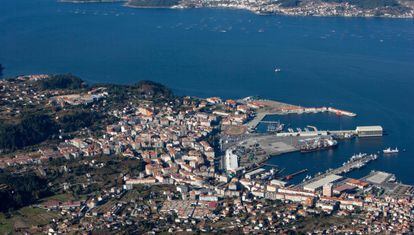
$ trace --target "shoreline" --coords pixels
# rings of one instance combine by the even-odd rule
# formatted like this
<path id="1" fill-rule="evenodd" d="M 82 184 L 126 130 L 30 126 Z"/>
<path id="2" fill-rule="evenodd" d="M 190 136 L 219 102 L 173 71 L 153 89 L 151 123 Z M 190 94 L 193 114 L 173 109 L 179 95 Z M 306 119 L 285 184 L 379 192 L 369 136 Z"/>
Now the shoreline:
<path id="1" fill-rule="evenodd" d="M 124 7 L 138 9 L 170 9 L 174 10 L 178 9 L 180 10 L 195 9 L 212 9 L 235 10 L 242 10 L 247 11 L 256 15 L 263 16 L 275 16 L 308 17 L 324 17 L 333 18 L 337 17 L 346 18 L 375 18 L 398 19 L 414 19 L 414 15 L 409 16 L 399 15 L 388 15 L 384 14 L 380 15 L 376 15 L 365 13 L 367 15 L 356 15 L 334 14 L 329 14 L 323 15 L 319 14 L 295 13 L 288 13 L 279 11 L 267 12 L 263 12 L 259 10 L 251 9 L 245 7 L 223 6 L 200 6 L 202 7 L 194 6 L 194 7 L 178 5 L 172 6 L 137 6 L 130 4 L 128 0 L 95 0 L 91 1 L 79 0 L 58 0 L 58 2 L 65 3 L 83 4 L 94 3 L 125 3 L 121 5 Z M 285 8 L 288 9 L 296 9 L 294 8 Z"/>

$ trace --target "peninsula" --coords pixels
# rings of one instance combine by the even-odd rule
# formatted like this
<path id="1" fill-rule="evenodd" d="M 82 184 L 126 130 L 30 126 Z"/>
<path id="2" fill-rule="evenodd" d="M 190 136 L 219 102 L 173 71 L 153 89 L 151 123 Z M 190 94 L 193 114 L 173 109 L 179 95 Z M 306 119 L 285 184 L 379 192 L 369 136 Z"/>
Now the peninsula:
<path id="1" fill-rule="evenodd" d="M 0 233 L 56 234 L 97 233 L 123 234 L 168 233 L 274 233 L 278 234 L 301 233 L 357 234 L 374 233 L 411 233 L 414 229 L 414 187 L 399 182 L 392 173 L 373 171 L 361 178 L 348 177 L 347 173 L 365 166 L 379 157 L 378 153 L 363 153 L 350 156 L 348 160 L 332 169 L 320 169 L 321 173 L 306 176 L 300 184 L 290 180 L 308 170 L 285 173 L 283 167 L 265 163 L 268 157 L 294 151 L 324 151 L 327 143 L 338 143 L 349 138 L 382 138 L 382 126 L 357 127 L 353 130 L 319 130 L 313 126 L 295 131 L 279 122 L 263 120 L 266 115 L 300 115 L 307 113 L 328 112 L 354 119 L 355 113 L 330 107 L 302 107 L 281 102 L 250 97 L 235 100 L 216 97 L 204 98 L 174 95 L 167 87 L 152 81 L 142 81 L 132 85 L 97 84 L 89 85 L 76 76 L 69 74 L 57 75 L 41 74 L 21 76 L 0 80 Z M 259 123 L 269 124 L 266 132 L 259 132 L 256 128 Z"/>

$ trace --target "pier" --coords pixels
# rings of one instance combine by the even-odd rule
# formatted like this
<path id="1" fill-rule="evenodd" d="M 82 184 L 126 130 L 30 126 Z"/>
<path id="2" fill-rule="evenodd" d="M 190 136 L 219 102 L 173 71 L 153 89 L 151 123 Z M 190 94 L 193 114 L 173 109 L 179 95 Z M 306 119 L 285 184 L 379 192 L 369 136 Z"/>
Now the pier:
<path id="1" fill-rule="evenodd" d="M 274 164 L 266 163 L 262 163 L 262 166 L 266 166 L 275 168 L 279 168 L 279 166 Z"/>
<path id="2" fill-rule="evenodd" d="M 367 155 L 362 157 L 359 159 L 347 162 L 343 165 L 337 168 L 331 170 L 327 170 L 325 173 L 318 175 L 311 179 L 303 182 L 302 183 L 297 185 L 297 187 L 302 188 L 306 185 L 310 184 L 310 183 L 318 181 L 331 175 L 339 175 L 350 172 L 350 171 L 361 168 L 370 162 L 377 159 L 378 156 L 374 154 L 370 154 L 372 155 Z"/>
<path id="3" fill-rule="evenodd" d="M 249 122 L 246 124 L 249 129 L 249 130 L 253 130 L 261 123 L 270 123 L 272 122 L 263 121 L 264 118 L 269 115 L 277 115 L 281 113 L 274 113 L 262 112 L 258 112 L 256 116 Z M 273 121 L 272 123 L 274 123 Z"/>
<path id="4" fill-rule="evenodd" d="M 313 131 L 296 131 L 275 133 L 277 134 L 275 135 L 281 137 L 294 136 L 313 137 L 317 136 L 336 135 L 341 135 L 345 136 L 347 135 L 351 136 L 368 137 L 378 137 L 383 135 L 383 128 L 380 126 L 357 126 L 355 130 L 317 130 L 315 126 Z"/>
<path id="5" fill-rule="evenodd" d="M 271 121 L 262 121 L 268 115 L 278 115 L 295 114 L 318 113 L 329 112 L 341 116 L 355 117 L 357 114 L 347 111 L 338 109 L 331 107 L 304 107 L 292 105 L 287 104 L 276 101 L 268 100 L 253 100 L 246 103 L 252 103 L 257 107 L 261 107 L 256 109 L 256 116 L 252 120 L 245 124 L 250 130 L 254 130 L 261 123 L 275 123 Z"/>
<path id="6" fill-rule="evenodd" d="M 314 137 L 319 136 L 336 135 L 356 135 L 358 134 L 356 130 L 327 130 L 321 131 L 323 130 L 319 131 L 304 131 L 288 132 L 284 132 L 276 133 L 276 136 L 283 137 L 291 136 L 295 136 Z"/>
<path id="7" fill-rule="evenodd" d="M 298 171 L 294 173 L 288 175 L 284 177 L 284 180 L 289 180 L 296 176 L 304 173 L 308 171 L 308 169 L 304 169 L 299 171 Z"/>

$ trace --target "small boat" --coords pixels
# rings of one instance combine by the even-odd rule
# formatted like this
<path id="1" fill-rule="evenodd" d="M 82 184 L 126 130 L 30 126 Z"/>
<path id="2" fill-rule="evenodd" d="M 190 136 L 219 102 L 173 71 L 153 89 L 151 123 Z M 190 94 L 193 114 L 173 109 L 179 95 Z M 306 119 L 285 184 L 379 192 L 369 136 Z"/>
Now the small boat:
<path id="1" fill-rule="evenodd" d="M 399 151 L 397 147 L 395 149 L 391 149 L 390 147 L 388 148 L 383 150 L 384 155 L 385 154 L 389 154 L 398 153 Z"/>
<path id="2" fill-rule="evenodd" d="M 280 72 L 281 72 L 281 69 L 279 68 L 275 68 L 274 71 L 275 73 Z"/>

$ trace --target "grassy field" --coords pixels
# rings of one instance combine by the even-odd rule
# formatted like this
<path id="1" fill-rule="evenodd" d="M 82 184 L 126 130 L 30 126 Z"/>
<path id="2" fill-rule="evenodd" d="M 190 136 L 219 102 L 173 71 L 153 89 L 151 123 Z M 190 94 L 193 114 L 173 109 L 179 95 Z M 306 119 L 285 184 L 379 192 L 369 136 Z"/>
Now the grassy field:
<path id="1" fill-rule="evenodd" d="M 332 226 L 343 224 L 351 224 L 352 220 L 351 218 L 345 217 L 339 217 L 332 216 L 328 217 L 308 217 L 296 224 L 297 232 L 301 232 L 305 233 L 307 231 L 321 230 L 326 229 Z"/>
<path id="2" fill-rule="evenodd" d="M 13 234 L 15 228 L 29 228 L 39 226 L 43 226 L 49 224 L 52 219 L 60 217 L 57 212 L 53 212 L 38 208 L 29 207 L 25 207 L 13 213 L 9 219 L 2 213 L 0 213 L 0 234 Z"/>
<path id="3" fill-rule="evenodd" d="M 11 220 L 6 218 L 6 216 L 2 213 L 0 213 L 0 234 L 7 234 L 12 233 L 13 229 L 13 224 Z"/>
<path id="4" fill-rule="evenodd" d="M 74 200 L 74 197 L 70 194 L 56 194 L 58 195 L 54 195 L 50 197 L 45 198 L 41 201 L 47 202 L 46 201 L 52 200 L 56 200 L 61 202 L 65 202 L 70 200 Z"/>

